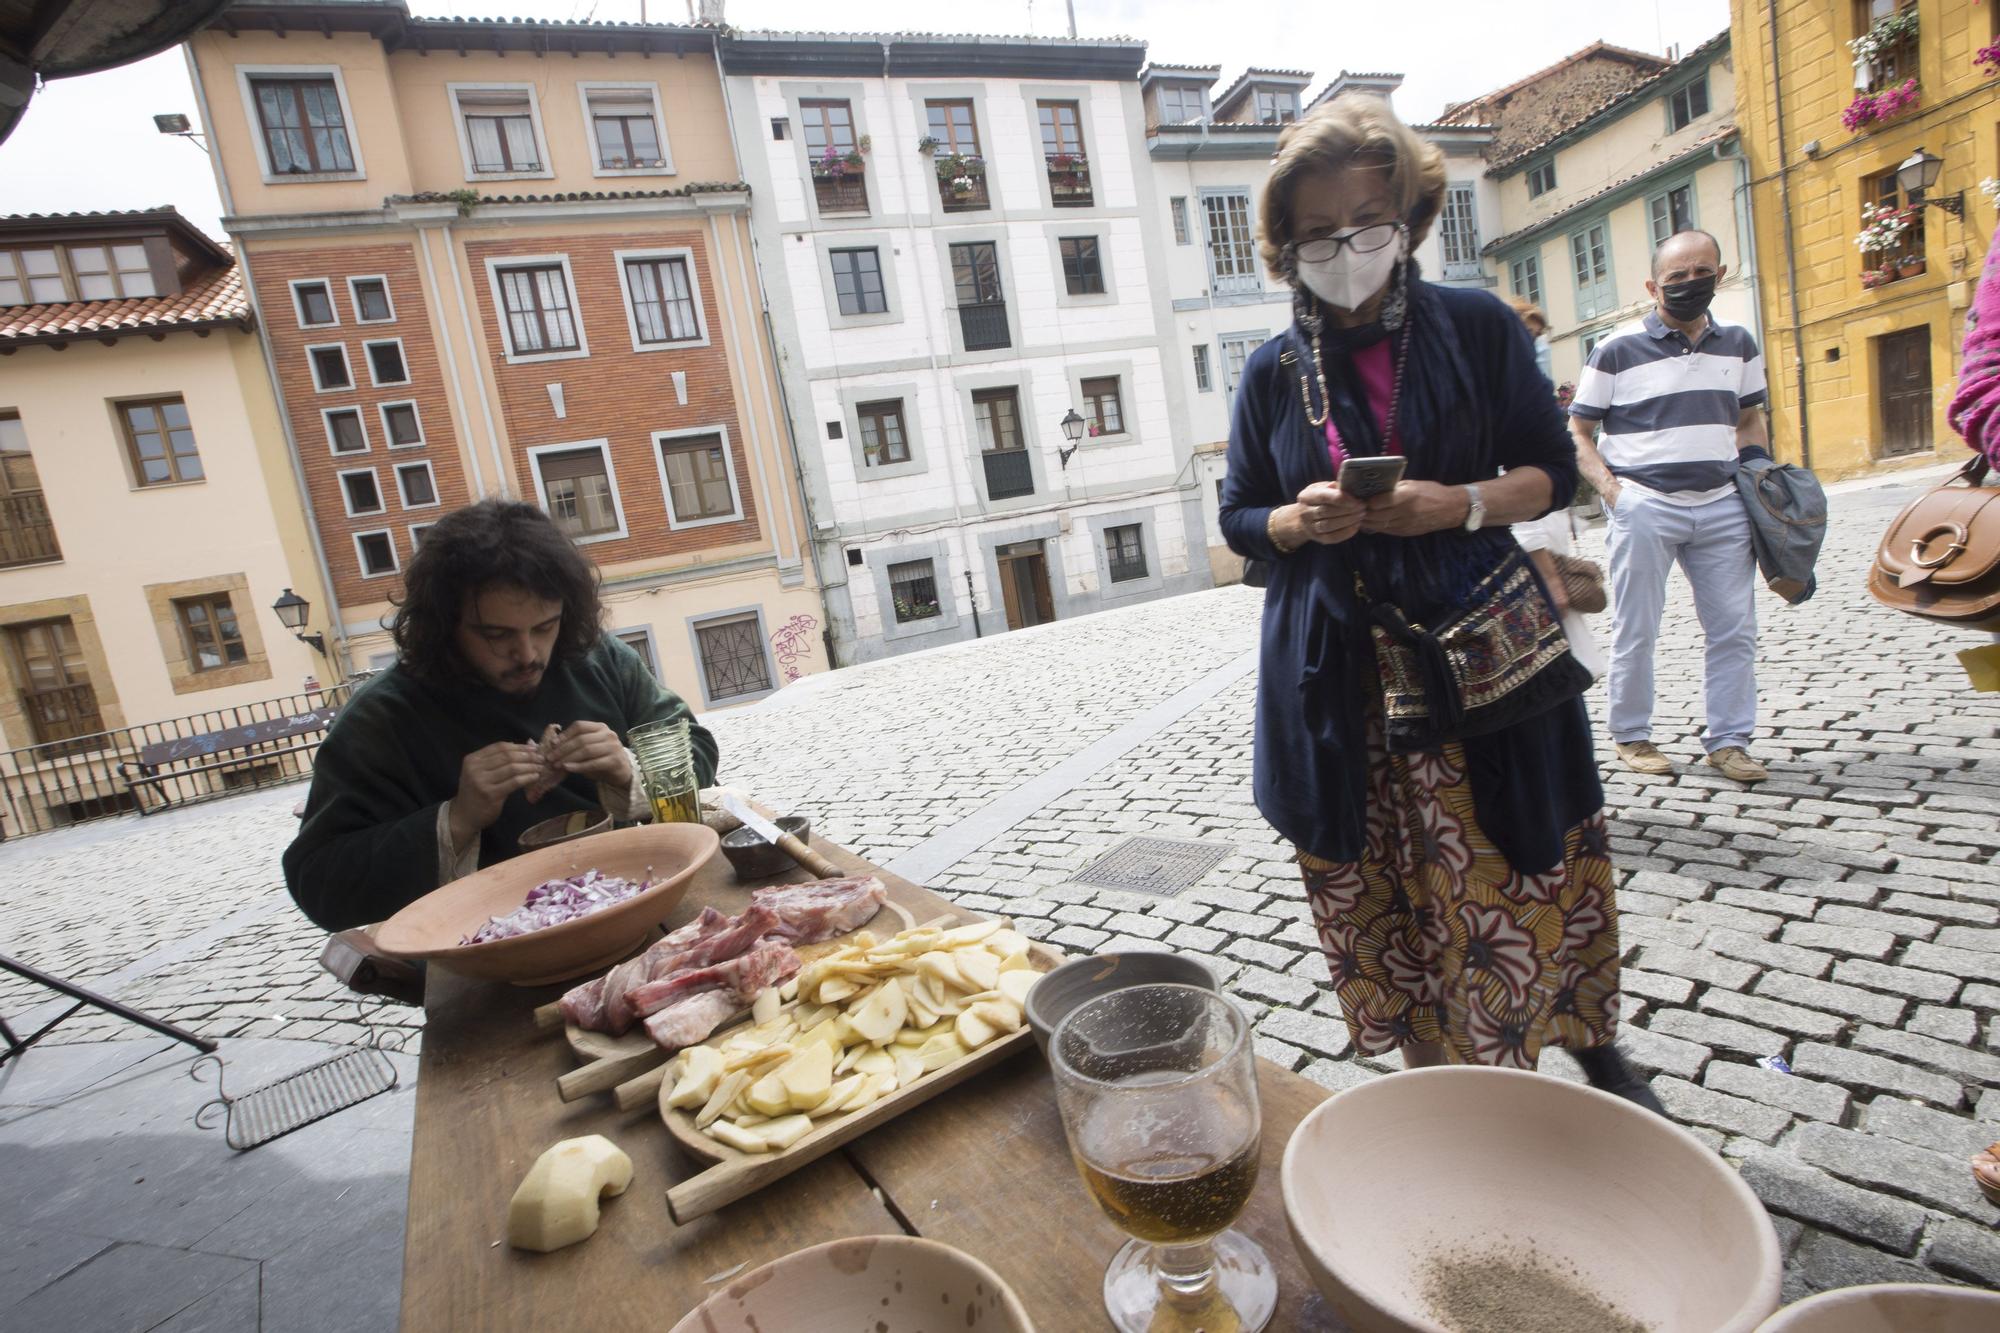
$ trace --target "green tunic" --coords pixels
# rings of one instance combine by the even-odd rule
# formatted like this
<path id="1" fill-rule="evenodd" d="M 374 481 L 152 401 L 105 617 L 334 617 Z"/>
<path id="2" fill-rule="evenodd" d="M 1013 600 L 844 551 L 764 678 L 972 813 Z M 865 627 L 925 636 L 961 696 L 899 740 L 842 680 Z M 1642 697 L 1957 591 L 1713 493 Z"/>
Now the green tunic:
<path id="1" fill-rule="evenodd" d="M 661 687 L 632 648 L 608 634 L 580 660 L 549 668 L 536 695 L 516 700 L 475 681 L 432 687 L 395 666 L 362 686 L 340 714 L 318 751 L 303 824 L 282 860 L 289 890 L 306 915 L 329 932 L 380 921 L 439 885 L 438 809 L 456 793 L 463 757 L 492 743 L 536 739 L 549 723 L 603 722 L 625 740 L 633 728 L 654 721 L 688 717 L 697 778 L 702 787 L 714 783 L 718 745 L 678 696 Z M 518 854 L 518 836 L 535 823 L 563 813 L 601 808 L 595 783 L 572 775 L 532 806 L 519 791 L 507 798 L 500 817 L 480 837 L 479 864 L 485 867 Z"/>

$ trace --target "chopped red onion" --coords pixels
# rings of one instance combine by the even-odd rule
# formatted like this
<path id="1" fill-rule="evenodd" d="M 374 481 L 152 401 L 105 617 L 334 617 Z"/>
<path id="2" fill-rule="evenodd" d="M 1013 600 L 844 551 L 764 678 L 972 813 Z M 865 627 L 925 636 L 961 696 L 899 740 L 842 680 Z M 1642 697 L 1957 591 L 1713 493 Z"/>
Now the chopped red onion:
<path id="1" fill-rule="evenodd" d="M 461 939 L 462 947 L 515 937 L 579 918 L 629 898 L 650 888 L 650 876 L 638 882 L 605 875 L 594 868 L 572 878 L 548 881 L 530 890 L 521 907 L 506 915 L 492 918 L 475 932 Z"/>

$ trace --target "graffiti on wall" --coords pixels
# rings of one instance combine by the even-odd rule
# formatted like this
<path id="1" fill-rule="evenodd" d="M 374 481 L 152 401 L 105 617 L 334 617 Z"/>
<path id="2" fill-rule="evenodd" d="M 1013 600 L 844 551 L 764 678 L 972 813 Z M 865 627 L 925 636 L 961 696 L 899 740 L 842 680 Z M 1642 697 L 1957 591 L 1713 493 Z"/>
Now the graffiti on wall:
<path id="1" fill-rule="evenodd" d="M 787 682 L 799 680 L 812 655 L 813 633 L 820 623 L 813 615 L 801 613 L 794 616 L 770 636 L 776 660 Z"/>

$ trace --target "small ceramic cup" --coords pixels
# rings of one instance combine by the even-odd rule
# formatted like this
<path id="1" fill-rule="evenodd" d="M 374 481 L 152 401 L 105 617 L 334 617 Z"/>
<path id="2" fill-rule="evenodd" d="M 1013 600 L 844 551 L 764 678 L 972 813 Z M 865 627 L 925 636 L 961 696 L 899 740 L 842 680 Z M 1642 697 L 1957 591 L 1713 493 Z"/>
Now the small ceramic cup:
<path id="1" fill-rule="evenodd" d="M 792 856 L 745 825 L 725 835 L 721 843 L 723 854 L 729 861 L 738 880 L 747 881 L 764 879 L 787 872 L 796 865 Z M 802 816 L 784 816 L 773 821 L 781 832 L 795 835 L 803 842 L 809 842 L 811 825 L 808 819 Z"/>
<path id="2" fill-rule="evenodd" d="M 1075 958 L 1048 972 L 1028 993 L 1024 1014 L 1040 1049 L 1046 1057 L 1050 1036 L 1066 1015 L 1086 1001 L 1128 987 L 1161 984 L 1189 985 L 1220 993 L 1214 974 L 1199 961 L 1180 955 L 1154 951 L 1135 951 L 1126 953 L 1108 953 Z"/>

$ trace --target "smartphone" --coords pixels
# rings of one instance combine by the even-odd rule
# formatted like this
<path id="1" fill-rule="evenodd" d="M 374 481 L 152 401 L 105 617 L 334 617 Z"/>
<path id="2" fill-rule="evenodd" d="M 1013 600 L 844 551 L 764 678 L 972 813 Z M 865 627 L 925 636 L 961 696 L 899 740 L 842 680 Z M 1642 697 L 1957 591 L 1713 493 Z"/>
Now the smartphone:
<path id="1" fill-rule="evenodd" d="M 1338 485 L 1344 494 L 1356 499 L 1365 500 L 1391 491 L 1403 477 L 1407 460 L 1402 456 L 1375 456 L 1371 457 L 1350 457 L 1344 460 L 1338 473 Z"/>

